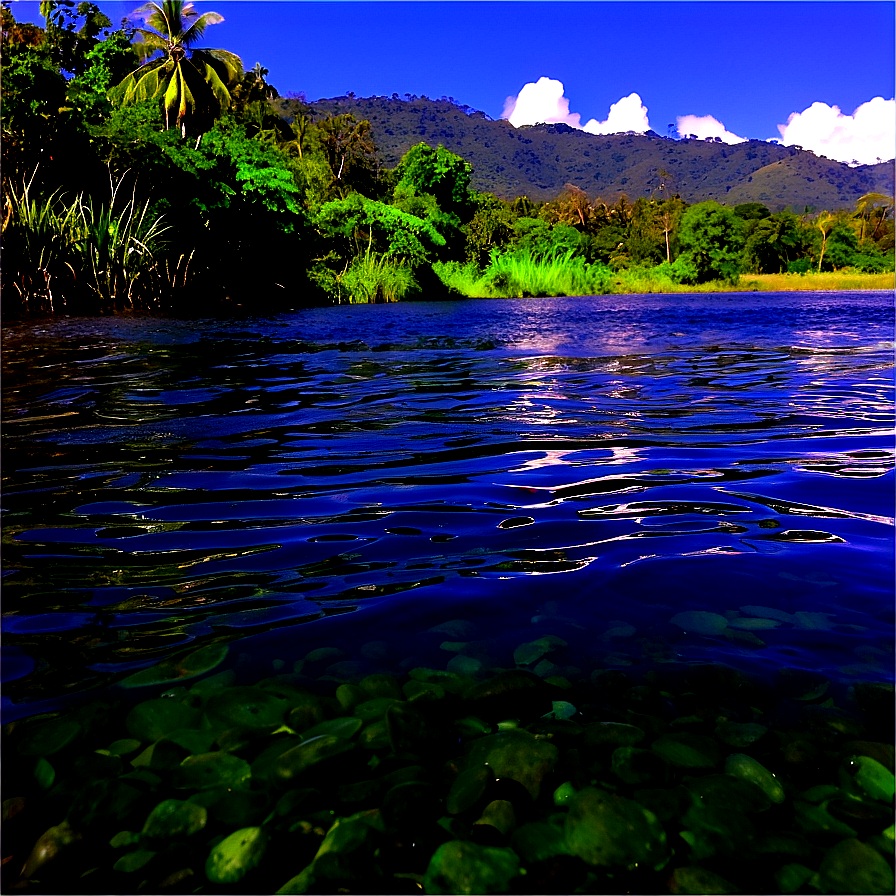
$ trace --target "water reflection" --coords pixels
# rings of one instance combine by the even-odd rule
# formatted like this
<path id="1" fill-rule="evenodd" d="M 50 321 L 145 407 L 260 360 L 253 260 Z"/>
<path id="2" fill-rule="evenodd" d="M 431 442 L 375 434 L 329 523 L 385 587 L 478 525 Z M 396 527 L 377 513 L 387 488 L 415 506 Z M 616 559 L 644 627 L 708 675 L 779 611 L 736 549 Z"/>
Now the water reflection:
<path id="1" fill-rule="evenodd" d="M 776 299 L 657 297 L 325 310 L 239 325 L 133 319 L 22 324 L 4 331 L 4 641 L 15 649 L 11 700 L 41 689 L 77 690 L 169 653 L 176 646 L 282 630 L 299 645 L 324 619 L 357 617 L 374 632 L 372 608 L 412 608 L 423 617 L 457 601 L 466 613 L 535 614 L 557 582 L 571 603 L 611 618 L 668 620 L 682 606 L 730 612 L 761 599 L 775 610 L 864 620 L 860 646 L 886 650 L 892 587 L 893 395 L 890 304 L 886 296 L 792 297 Z M 774 633 L 783 646 L 791 627 Z"/>

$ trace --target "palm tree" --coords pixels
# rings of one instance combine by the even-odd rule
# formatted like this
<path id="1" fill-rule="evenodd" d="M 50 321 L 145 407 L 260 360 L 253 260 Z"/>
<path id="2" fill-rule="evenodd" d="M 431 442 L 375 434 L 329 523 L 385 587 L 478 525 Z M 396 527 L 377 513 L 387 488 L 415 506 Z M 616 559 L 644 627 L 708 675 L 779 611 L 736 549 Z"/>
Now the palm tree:
<path id="1" fill-rule="evenodd" d="M 164 108 L 166 129 L 177 127 L 185 137 L 189 121 L 199 132 L 231 105 L 230 89 L 243 78 L 242 60 L 236 55 L 221 49 L 199 49 L 193 47 L 202 37 L 207 26 L 225 21 L 217 12 L 198 13 L 190 2 L 185 4 L 182 0 L 163 0 L 145 4 L 131 14 L 131 18 L 143 21 L 150 28 L 135 28 L 141 39 L 136 49 L 147 61 L 112 90 L 109 94 L 125 103 L 135 103 L 150 99 L 161 99 Z M 163 55 L 152 59 L 158 52 Z"/>

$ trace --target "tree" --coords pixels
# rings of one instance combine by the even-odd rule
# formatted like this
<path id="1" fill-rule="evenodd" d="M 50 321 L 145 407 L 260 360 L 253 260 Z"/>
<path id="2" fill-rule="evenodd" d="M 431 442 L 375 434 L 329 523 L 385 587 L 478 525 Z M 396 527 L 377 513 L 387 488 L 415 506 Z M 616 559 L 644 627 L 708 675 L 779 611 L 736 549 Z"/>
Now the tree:
<path id="1" fill-rule="evenodd" d="M 802 237 L 799 221 L 792 213 L 782 212 L 775 215 L 752 220 L 754 225 L 746 240 L 746 256 L 751 267 L 758 273 L 778 273 L 787 269 L 790 262 L 796 260 L 802 246 Z"/>
<path id="2" fill-rule="evenodd" d="M 375 175 L 376 163 L 375 147 L 369 122 L 365 120 L 358 121 L 352 114 L 328 116 L 317 123 L 319 141 L 332 174 L 331 191 L 343 199 L 353 187 L 360 187 L 362 192 L 369 192 Z"/>
<path id="3" fill-rule="evenodd" d="M 732 210 L 710 200 L 693 206 L 683 213 L 679 234 L 679 241 L 684 254 L 695 269 L 699 283 L 714 279 L 722 279 L 736 284 L 742 267 L 741 254 L 744 242 L 741 221 Z"/>
<path id="4" fill-rule="evenodd" d="M 243 65 L 238 55 L 219 49 L 200 49 L 193 47 L 202 37 L 208 25 L 223 22 L 223 17 L 214 11 L 198 15 L 191 3 L 184 4 L 181 0 L 164 0 L 160 3 L 150 1 L 135 11 L 131 17 L 142 20 L 151 28 L 135 28 L 143 40 L 137 47 L 149 61 L 126 77 L 110 94 L 125 105 L 149 99 L 161 101 L 166 129 L 176 127 L 185 137 L 189 125 L 199 134 L 208 129 L 213 121 L 231 105 L 230 88 L 236 86 L 243 77 Z M 151 59 L 157 52 L 162 54 L 159 58 Z"/>
<path id="5" fill-rule="evenodd" d="M 463 221 L 469 220 L 473 211 L 469 187 L 473 169 L 465 160 L 441 146 L 434 150 L 423 142 L 409 149 L 398 165 L 399 184 L 411 187 L 416 191 L 433 195 L 443 210 L 456 214 Z"/>

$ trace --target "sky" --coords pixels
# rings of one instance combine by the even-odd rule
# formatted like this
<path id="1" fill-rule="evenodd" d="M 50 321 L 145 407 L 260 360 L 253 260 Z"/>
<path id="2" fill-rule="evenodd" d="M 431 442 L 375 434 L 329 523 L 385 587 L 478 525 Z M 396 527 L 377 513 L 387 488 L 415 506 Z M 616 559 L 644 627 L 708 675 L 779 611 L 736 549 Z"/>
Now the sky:
<path id="1" fill-rule="evenodd" d="M 206 30 L 205 44 L 236 51 L 248 69 L 260 61 L 280 94 L 302 93 L 310 100 L 347 94 L 447 96 L 515 125 L 558 120 L 593 133 L 652 130 L 665 136 L 717 137 L 726 142 L 777 139 L 841 161 L 867 164 L 896 157 L 896 101 L 894 97 L 896 3 L 879 0 L 765 0 L 761 2 L 665 0 L 550 2 L 435 0 L 428 2 L 213 0 L 195 3 L 199 12 L 217 10 L 226 20 Z M 36 1 L 12 0 L 16 19 L 42 23 Z M 98 1 L 115 25 L 140 3 Z"/>

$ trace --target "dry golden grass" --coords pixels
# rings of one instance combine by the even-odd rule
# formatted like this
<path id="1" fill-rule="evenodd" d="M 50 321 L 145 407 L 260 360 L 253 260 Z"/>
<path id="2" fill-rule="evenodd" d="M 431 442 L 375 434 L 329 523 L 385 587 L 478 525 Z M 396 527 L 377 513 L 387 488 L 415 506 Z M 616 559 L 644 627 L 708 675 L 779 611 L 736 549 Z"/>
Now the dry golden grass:
<path id="1" fill-rule="evenodd" d="M 837 290 L 871 290 L 886 289 L 893 290 L 896 285 L 896 276 L 893 272 L 876 274 L 857 272 L 838 271 L 832 272 L 797 274 L 790 273 L 774 274 L 752 274 L 742 276 L 737 289 L 744 291 L 814 291 Z"/>

